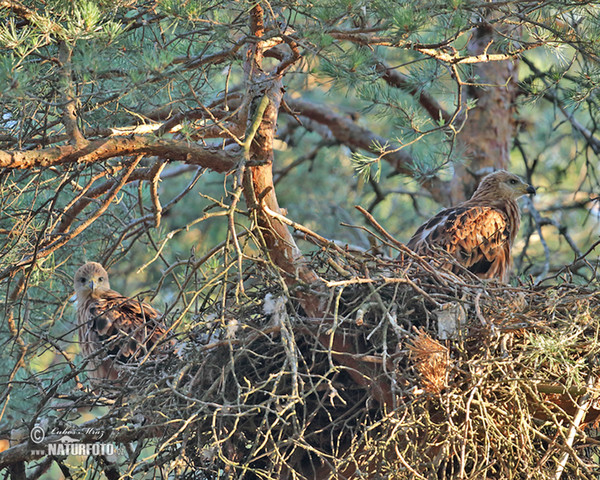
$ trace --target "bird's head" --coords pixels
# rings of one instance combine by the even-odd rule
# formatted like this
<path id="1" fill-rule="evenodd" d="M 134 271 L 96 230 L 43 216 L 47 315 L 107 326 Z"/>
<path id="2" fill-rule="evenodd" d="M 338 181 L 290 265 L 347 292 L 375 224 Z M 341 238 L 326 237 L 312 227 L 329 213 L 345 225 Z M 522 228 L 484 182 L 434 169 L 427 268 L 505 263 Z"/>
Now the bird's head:
<path id="1" fill-rule="evenodd" d="M 98 262 L 88 262 L 78 269 L 74 277 L 74 288 L 78 299 L 88 296 L 97 294 L 110 289 L 108 275 L 104 268 Z"/>
<path id="2" fill-rule="evenodd" d="M 518 176 L 504 170 L 498 170 L 484 177 L 473 195 L 473 199 L 490 197 L 495 200 L 514 200 L 526 194 L 535 195 L 536 191 L 532 185 L 526 183 Z"/>

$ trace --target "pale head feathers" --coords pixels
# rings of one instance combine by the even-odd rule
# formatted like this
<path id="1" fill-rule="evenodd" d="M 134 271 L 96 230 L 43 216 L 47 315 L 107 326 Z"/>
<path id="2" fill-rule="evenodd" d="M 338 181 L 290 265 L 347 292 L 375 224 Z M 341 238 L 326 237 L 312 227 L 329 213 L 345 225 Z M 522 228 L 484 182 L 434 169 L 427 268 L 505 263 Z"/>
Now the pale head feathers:
<path id="1" fill-rule="evenodd" d="M 535 188 L 525 182 L 518 176 L 504 170 L 498 170 L 484 177 L 481 181 L 477 189 L 469 201 L 475 201 L 479 204 L 488 204 L 492 205 L 508 201 L 513 201 L 526 194 L 536 194 Z"/>
<path id="2" fill-rule="evenodd" d="M 102 265 L 96 262 L 87 262 L 76 271 L 74 278 L 74 288 L 79 301 L 88 296 L 95 296 L 104 291 L 110 290 L 110 286 L 107 272 L 102 266 Z"/>

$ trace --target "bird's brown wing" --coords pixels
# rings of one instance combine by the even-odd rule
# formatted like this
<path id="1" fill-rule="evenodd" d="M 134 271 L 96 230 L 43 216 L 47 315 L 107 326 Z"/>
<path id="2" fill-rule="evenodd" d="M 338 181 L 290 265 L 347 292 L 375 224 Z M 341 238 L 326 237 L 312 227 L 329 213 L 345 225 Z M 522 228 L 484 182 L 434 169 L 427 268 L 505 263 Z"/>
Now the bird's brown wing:
<path id="1" fill-rule="evenodd" d="M 442 211 L 419 228 L 408 243 L 408 247 L 417 253 L 423 255 L 433 255 L 441 250 L 456 259 L 460 265 L 482 278 L 499 278 L 505 282 L 508 272 L 510 260 L 510 246 L 511 226 L 507 215 L 500 210 L 491 207 L 475 206 L 460 206 Z"/>
<path id="2" fill-rule="evenodd" d="M 101 298 L 90 299 L 78 307 L 78 318 L 82 353 L 87 357 L 103 350 L 94 361 L 97 371 L 93 373 L 96 378 L 105 378 L 116 379 L 119 365 L 140 361 L 150 352 L 154 351 L 165 339 L 166 331 L 160 321 L 161 315 L 152 306 L 134 299 L 125 297 L 114 291 L 110 290 L 102 292 Z"/>

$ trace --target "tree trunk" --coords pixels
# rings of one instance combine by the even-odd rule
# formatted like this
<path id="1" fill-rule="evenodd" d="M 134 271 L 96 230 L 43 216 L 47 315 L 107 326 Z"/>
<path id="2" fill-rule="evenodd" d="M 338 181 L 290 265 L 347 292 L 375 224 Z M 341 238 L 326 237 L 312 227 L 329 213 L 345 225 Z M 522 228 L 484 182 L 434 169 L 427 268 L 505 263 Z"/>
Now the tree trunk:
<path id="1" fill-rule="evenodd" d="M 265 42 L 258 41 L 249 45 L 244 66 L 245 71 L 247 96 L 249 102 L 246 141 L 250 141 L 247 158 L 249 164 L 244 173 L 244 195 L 249 208 L 256 212 L 258 225 L 261 230 L 269 254 L 274 263 L 282 270 L 288 284 L 306 283 L 311 284 L 317 281 L 318 277 L 307 265 L 288 227 L 279 220 L 268 213 L 270 211 L 281 214 L 274 188 L 272 170 L 274 157 L 273 150 L 273 142 L 277 125 L 278 113 L 283 95 L 282 74 L 276 71 L 264 72 L 262 64 Z M 258 4 L 251 10 L 250 19 L 251 34 L 260 39 L 264 34 L 264 19 L 262 6 Z M 303 300 L 303 307 L 309 316 L 320 316 L 319 299 L 314 295 L 306 296 Z"/>
<path id="2" fill-rule="evenodd" d="M 517 92 L 518 61 L 500 61 L 498 62 L 485 62 L 474 64 L 473 71 L 473 78 L 461 80 L 470 83 L 477 83 L 477 86 L 465 85 L 463 105 L 468 99 L 477 101 L 476 107 L 468 112 L 468 118 L 457 136 L 457 141 L 465 150 L 466 160 L 465 164 L 456 164 L 451 186 L 451 201 L 453 205 L 470 198 L 482 176 L 495 169 L 505 169 L 509 167 L 511 149 L 516 127 L 515 115 L 516 111 L 515 100 Z M 488 24 L 475 28 L 467 49 L 472 56 L 488 52 L 493 53 L 495 49 L 495 41 L 498 36 Z"/>

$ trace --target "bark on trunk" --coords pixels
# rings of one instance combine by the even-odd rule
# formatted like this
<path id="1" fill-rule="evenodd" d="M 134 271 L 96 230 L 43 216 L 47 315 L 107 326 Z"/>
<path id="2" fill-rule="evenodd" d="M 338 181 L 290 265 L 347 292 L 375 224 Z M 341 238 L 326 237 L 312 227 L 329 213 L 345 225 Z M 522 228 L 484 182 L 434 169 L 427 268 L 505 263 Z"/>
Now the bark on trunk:
<path id="1" fill-rule="evenodd" d="M 248 101 L 247 141 L 251 140 L 244 177 L 244 195 L 249 208 L 256 212 L 258 225 L 261 230 L 268 252 L 274 264 L 281 269 L 288 285 L 294 287 L 303 284 L 316 284 L 319 279 L 299 250 L 289 228 L 269 212 L 281 213 L 274 188 L 272 170 L 274 157 L 273 150 L 273 142 L 276 130 L 278 114 L 283 94 L 280 69 L 265 73 L 262 66 L 263 50 L 263 42 L 257 41 L 248 48 L 245 64 L 246 86 Z M 379 374 L 376 370 L 352 357 L 357 353 L 353 344 L 338 333 L 319 334 L 319 340 L 324 347 L 332 349 L 333 356 L 340 364 L 345 366 L 356 383 L 370 389 L 375 400 L 391 406 L 393 400 L 389 383 L 377 378 Z M 323 303 L 322 296 L 315 292 L 319 289 L 318 285 L 310 292 L 295 291 L 299 301 L 307 316 L 326 320 L 330 316 Z M 262 38 L 264 30 L 262 6 L 258 4 L 251 11 L 251 31 L 255 37 Z"/>
<path id="2" fill-rule="evenodd" d="M 470 198 L 476 187 L 480 178 L 494 169 L 508 168 L 516 124 L 515 118 L 516 110 L 515 101 L 517 90 L 518 61 L 486 62 L 474 64 L 474 79 L 462 79 L 476 82 L 479 86 L 465 86 L 465 100 L 472 99 L 477 100 L 477 106 L 468 112 L 468 117 L 462 129 L 457 136 L 457 140 L 465 148 L 467 160 L 464 164 L 456 164 L 451 186 L 451 201 L 453 205 Z M 475 29 L 471 40 L 468 45 L 469 54 L 476 55 L 487 53 L 494 53 L 497 34 L 488 24 Z"/>
<path id="3" fill-rule="evenodd" d="M 245 67 L 247 97 L 249 106 L 248 110 L 247 133 L 259 122 L 250 142 L 247 160 L 249 164 L 244 174 L 244 195 L 248 206 L 256 211 L 258 224 L 263 236 L 268 251 L 274 263 L 282 270 L 288 284 L 306 283 L 311 284 L 317 281 L 318 277 L 307 265 L 288 227 L 280 221 L 267 213 L 270 210 L 277 213 L 281 213 L 274 188 L 272 170 L 274 157 L 273 150 L 273 142 L 277 125 L 278 113 L 283 95 L 282 75 L 276 71 L 264 72 L 262 64 L 265 45 L 261 40 L 249 45 L 246 55 Z M 264 36 L 264 11 L 259 3 L 251 11 L 250 26 L 252 34 L 259 39 Z M 302 299 L 303 307 L 309 316 L 320 316 L 319 298 L 312 294 Z M 266 106 L 259 107 L 266 100 Z"/>

